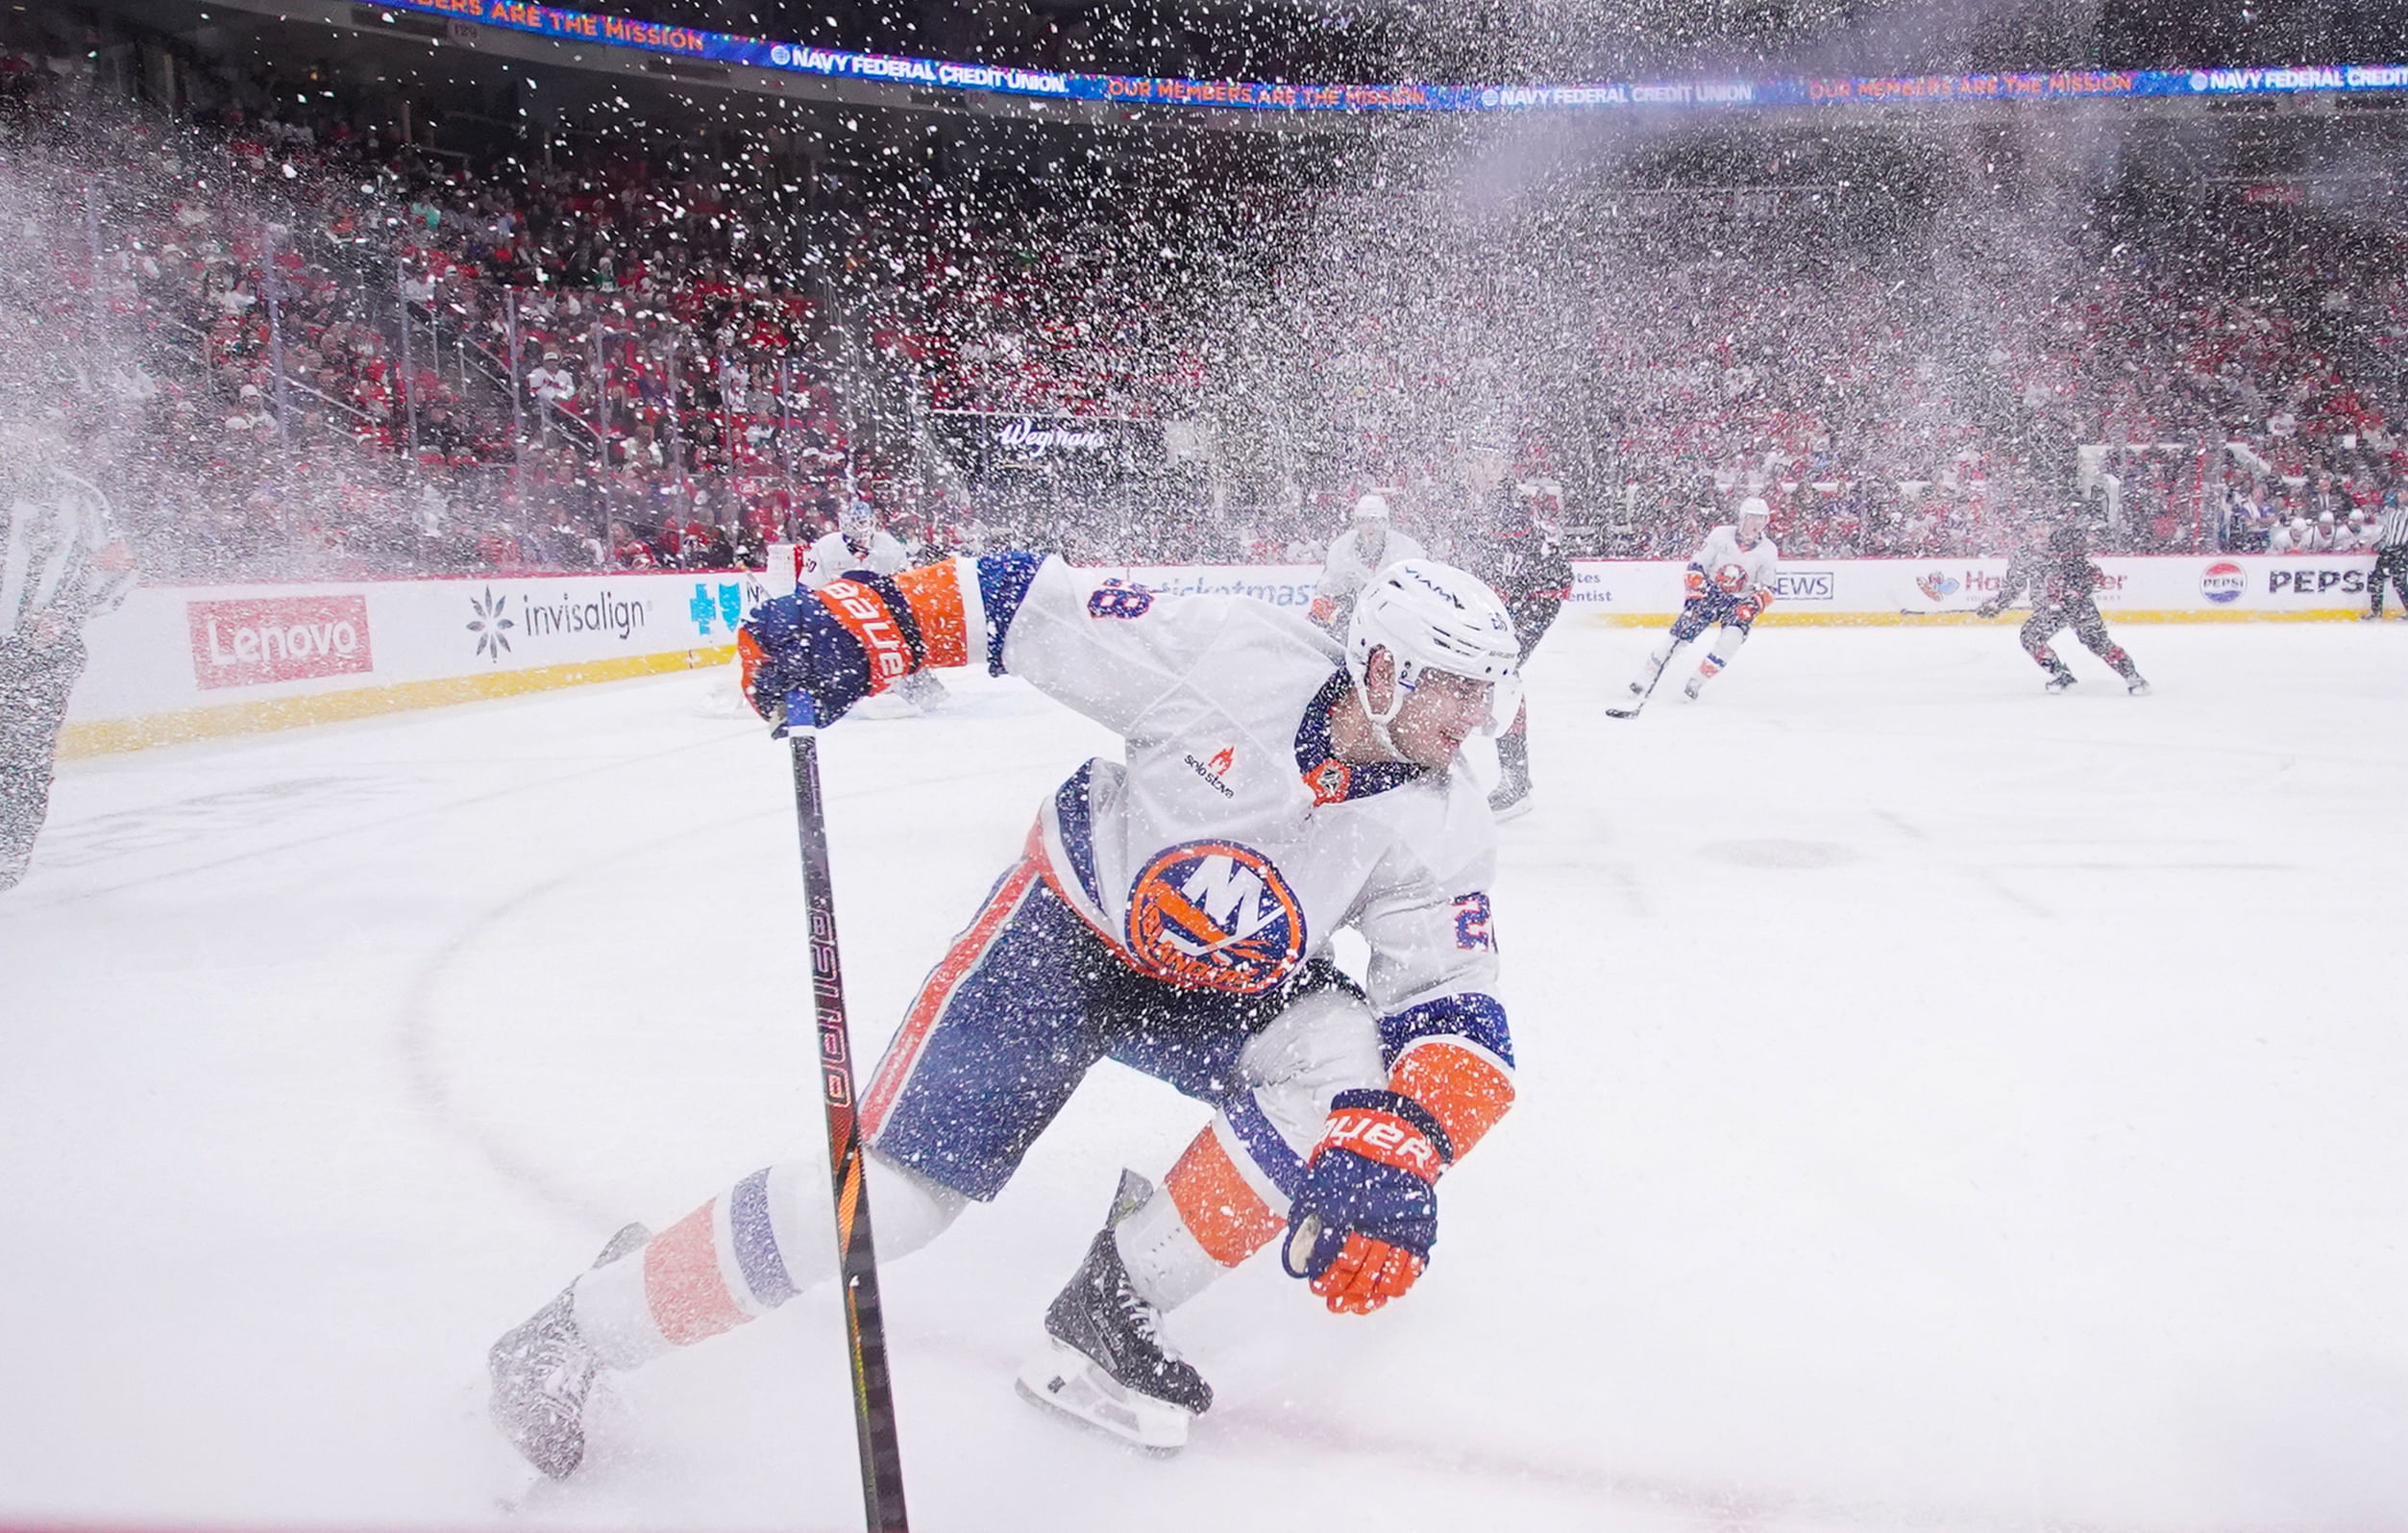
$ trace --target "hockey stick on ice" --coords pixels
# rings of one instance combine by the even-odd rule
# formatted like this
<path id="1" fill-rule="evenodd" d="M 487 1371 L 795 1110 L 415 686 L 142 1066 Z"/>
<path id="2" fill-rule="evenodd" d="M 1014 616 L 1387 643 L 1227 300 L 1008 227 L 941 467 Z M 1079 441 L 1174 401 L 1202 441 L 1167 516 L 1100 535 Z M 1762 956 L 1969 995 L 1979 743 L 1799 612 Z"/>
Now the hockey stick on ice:
<path id="1" fill-rule="evenodd" d="M 814 729 L 801 727 L 791 731 L 796 800 L 806 896 L 809 951 L 842 1288 L 868 1533 L 908 1533 L 898 1443 L 880 1301 L 829 872 L 824 812 Z M 790 705 L 788 717 L 808 716 L 807 705 L 799 696 Z"/>
<path id="2" fill-rule="evenodd" d="M 1636 716 L 1651 697 L 1658 683 L 1669 668 L 1672 659 L 1683 646 L 1676 644 L 1651 678 L 1645 690 L 1627 707 L 1608 707 L 1603 710 L 1607 718 L 1629 719 Z"/>

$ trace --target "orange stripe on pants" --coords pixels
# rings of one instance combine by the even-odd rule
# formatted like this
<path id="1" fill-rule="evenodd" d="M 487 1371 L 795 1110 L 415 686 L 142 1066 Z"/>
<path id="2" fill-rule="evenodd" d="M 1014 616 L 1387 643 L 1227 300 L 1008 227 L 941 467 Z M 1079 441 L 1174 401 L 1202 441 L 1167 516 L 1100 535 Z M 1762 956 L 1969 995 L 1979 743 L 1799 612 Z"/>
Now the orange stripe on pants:
<path id="1" fill-rule="evenodd" d="M 737 1302 L 721 1269 L 714 1232 L 716 1203 L 713 1199 L 654 1237 L 643 1250 L 646 1300 L 662 1337 L 676 1346 L 691 1345 L 729 1329 L 749 1318 Z"/>
<path id="2" fill-rule="evenodd" d="M 1009 874 L 969 928 L 954 943 L 924 982 L 876 1071 L 860 1111 L 862 1130 L 866 1138 L 874 1138 L 894 1105 L 926 1042 L 958 987 L 996 939 L 1039 877 L 1039 865 L 1032 855 Z"/>
<path id="3" fill-rule="evenodd" d="M 1223 1267 L 1237 1267 L 1283 1229 L 1284 1223 L 1246 1183 L 1209 1125 L 1191 1144 L 1165 1178 L 1164 1186 L 1188 1227 L 1205 1252 Z"/>

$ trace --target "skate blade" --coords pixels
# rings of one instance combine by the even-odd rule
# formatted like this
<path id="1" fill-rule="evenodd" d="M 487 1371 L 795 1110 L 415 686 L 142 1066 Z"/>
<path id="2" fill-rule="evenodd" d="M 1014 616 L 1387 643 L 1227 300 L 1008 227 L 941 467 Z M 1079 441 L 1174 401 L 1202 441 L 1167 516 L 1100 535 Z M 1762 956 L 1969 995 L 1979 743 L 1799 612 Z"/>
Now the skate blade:
<path id="1" fill-rule="evenodd" d="M 1606 717 L 1617 719 L 1629 719 L 1637 716 L 1639 709 L 1635 707 L 1626 708 L 1609 707 L 1603 710 Z"/>
<path id="2" fill-rule="evenodd" d="M 1026 1362 L 1015 1382 L 1018 1393 L 1031 1403 L 1072 1423 L 1098 1432 L 1153 1456 L 1170 1457 L 1187 1445 L 1191 1412 L 1131 1390 L 1113 1379 L 1085 1355 L 1059 1341 L 1049 1340 L 1047 1349 Z"/>

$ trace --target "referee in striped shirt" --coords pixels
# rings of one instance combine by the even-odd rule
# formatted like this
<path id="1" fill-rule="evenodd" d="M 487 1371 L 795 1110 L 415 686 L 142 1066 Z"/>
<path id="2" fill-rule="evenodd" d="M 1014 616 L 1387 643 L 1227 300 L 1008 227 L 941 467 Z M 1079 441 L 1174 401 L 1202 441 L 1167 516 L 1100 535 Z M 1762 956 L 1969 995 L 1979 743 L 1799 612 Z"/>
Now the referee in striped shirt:
<path id="1" fill-rule="evenodd" d="M 81 628 L 86 620 L 116 606 L 135 582 L 134 563 L 99 489 L 57 465 L 58 451 L 31 437 L 0 434 L 0 892 L 21 879 L 46 813 L 57 747 L 71 692 L 86 661 Z"/>
<path id="2" fill-rule="evenodd" d="M 2403 607 L 2408 609 L 2408 497 L 2396 488 L 2386 501 L 2376 534 L 2376 560 L 2370 581 L 2371 606 L 2363 620 L 2381 621 L 2387 581 L 2399 592 Z"/>

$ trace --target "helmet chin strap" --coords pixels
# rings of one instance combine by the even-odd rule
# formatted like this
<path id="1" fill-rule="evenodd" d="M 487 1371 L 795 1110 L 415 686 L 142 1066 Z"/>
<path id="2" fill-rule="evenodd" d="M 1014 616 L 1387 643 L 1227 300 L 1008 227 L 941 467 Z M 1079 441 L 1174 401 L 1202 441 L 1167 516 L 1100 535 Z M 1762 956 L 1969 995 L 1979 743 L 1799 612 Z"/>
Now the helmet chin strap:
<path id="1" fill-rule="evenodd" d="M 1390 735 L 1389 726 L 1399 714 L 1411 687 L 1402 680 L 1402 668 L 1393 652 L 1383 649 L 1380 653 L 1388 653 L 1391 665 L 1391 697 L 1386 711 L 1374 707 L 1368 690 L 1369 665 L 1365 664 L 1364 678 L 1356 682 L 1356 693 L 1374 739 L 1389 758 L 1400 760 L 1408 759 Z"/>

